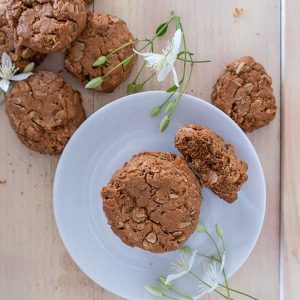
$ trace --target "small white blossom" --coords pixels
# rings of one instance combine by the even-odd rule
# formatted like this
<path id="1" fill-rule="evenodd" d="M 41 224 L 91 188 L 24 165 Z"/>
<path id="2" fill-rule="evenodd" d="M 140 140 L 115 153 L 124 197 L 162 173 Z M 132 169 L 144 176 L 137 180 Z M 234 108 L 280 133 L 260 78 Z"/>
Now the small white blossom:
<path id="1" fill-rule="evenodd" d="M 223 261 L 219 262 L 215 260 L 207 261 L 203 262 L 202 267 L 203 265 L 203 274 L 201 278 L 203 282 L 199 284 L 198 289 L 199 294 L 195 297 L 194 296 L 194 300 L 196 300 L 200 298 L 205 294 L 213 292 L 219 285 L 219 284 L 224 267 L 225 263 L 225 251 L 222 256 L 222 260 Z"/>
<path id="2" fill-rule="evenodd" d="M 19 81 L 27 79 L 28 77 L 32 75 L 32 73 L 31 72 L 25 73 L 23 73 L 15 75 L 18 70 L 12 62 L 10 56 L 5 52 L 3 52 L 2 57 L 0 68 L 0 79 L 1 77 L 0 84 L 0 89 L 7 93 L 8 89 L 9 91 L 10 81 Z"/>
<path id="3" fill-rule="evenodd" d="M 184 276 L 189 273 L 193 266 L 195 261 L 195 257 L 197 254 L 198 250 L 194 249 L 192 253 L 193 254 L 188 255 L 184 253 L 182 253 L 176 262 L 177 263 L 173 263 L 171 267 L 172 273 L 168 275 L 165 282 L 167 284 L 173 281 L 174 280 Z"/>
<path id="4" fill-rule="evenodd" d="M 168 76 L 170 72 L 172 72 L 175 85 L 179 88 L 179 84 L 177 74 L 174 65 L 177 59 L 178 54 L 180 50 L 181 43 L 182 37 L 182 31 L 179 29 L 177 29 L 172 40 L 172 42 L 168 41 L 166 45 L 166 49 L 163 50 L 163 54 L 149 53 L 141 53 L 134 50 L 137 54 L 142 55 L 147 62 L 147 66 L 155 70 L 157 74 L 157 80 L 160 82 L 164 80 Z"/>

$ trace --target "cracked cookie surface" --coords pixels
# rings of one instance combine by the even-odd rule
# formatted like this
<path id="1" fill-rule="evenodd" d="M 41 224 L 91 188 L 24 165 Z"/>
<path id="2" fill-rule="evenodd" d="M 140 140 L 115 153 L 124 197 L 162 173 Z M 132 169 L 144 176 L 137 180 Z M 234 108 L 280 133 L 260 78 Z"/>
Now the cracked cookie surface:
<path id="1" fill-rule="evenodd" d="M 261 64 L 256 62 L 252 57 L 245 56 L 226 66 L 225 71 L 221 74 L 213 88 L 212 97 L 212 103 L 223 111 L 233 119 L 244 131 L 249 132 L 269 124 L 274 119 L 276 112 L 276 102 L 273 93 L 272 84 L 272 80 Z"/>
<path id="2" fill-rule="evenodd" d="M 81 81 L 84 85 L 93 78 L 103 76 L 123 60 L 133 54 L 133 46 L 131 45 L 120 50 L 109 57 L 104 65 L 97 67 L 93 67 L 93 63 L 101 56 L 105 56 L 114 50 L 133 39 L 132 35 L 129 31 L 124 21 L 114 16 L 98 13 L 90 13 L 88 16 L 87 26 L 77 40 L 73 42 L 70 48 L 66 51 L 65 58 L 65 65 L 66 69 Z M 126 67 L 122 66 L 118 68 L 106 78 L 102 84 L 94 89 L 94 90 L 102 92 L 111 92 L 125 80 L 129 77 L 137 57 L 134 57 L 130 63 Z"/>
<path id="3" fill-rule="evenodd" d="M 198 222 L 199 215 L 202 198 L 200 190 L 201 187 L 197 178 L 188 165 L 183 159 L 171 153 L 153 152 L 144 152 L 133 156 L 122 168 L 116 171 L 108 185 L 103 188 L 101 192 L 103 201 L 103 209 L 108 219 L 108 223 L 111 227 L 115 234 L 121 238 L 123 242 L 132 247 L 138 247 L 153 252 L 163 252 L 176 250 L 188 239 L 195 229 Z"/>
<path id="4" fill-rule="evenodd" d="M 86 3 L 82 0 L 8 0 L 8 10 L 7 14 L 10 22 L 14 28 L 15 38 L 17 42 L 38 52 L 43 53 L 49 53 L 61 51 L 68 47 L 75 38 L 81 33 L 85 26 L 87 16 Z"/>
<path id="5" fill-rule="evenodd" d="M 3 52 L 5 52 L 11 57 L 13 64 L 17 67 L 22 71 L 25 66 L 29 63 L 34 62 L 37 64 L 41 63 L 45 56 L 32 50 L 32 49 L 17 44 L 14 40 L 13 31 L 13 27 L 9 23 L 6 16 L 7 6 L 7 0 L 0 0 L 0 58 Z"/>
<path id="6" fill-rule="evenodd" d="M 71 136 L 79 126 L 85 120 L 85 112 L 82 106 L 82 102 L 80 94 L 72 89 L 68 84 L 66 84 L 61 76 L 55 73 L 46 71 L 35 73 L 26 80 L 17 82 L 6 96 L 6 111 L 12 126 L 21 141 L 29 148 L 44 154 L 60 154 Z"/>
<path id="7" fill-rule="evenodd" d="M 202 184 L 213 191 L 217 196 L 230 203 L 234 202 L 237 198 L 237 194 L 241 187 L 248 177 L 246 173 L 248 168 L 247 163 L 236 156 L 233 146 L 227 142 L 210 129 L 196 125 L 186 125 L 177 132 L 175 139 L 175 146 L 181 153 L 186 160 L 191 163 L 191 167 L 199 177 Z"/>

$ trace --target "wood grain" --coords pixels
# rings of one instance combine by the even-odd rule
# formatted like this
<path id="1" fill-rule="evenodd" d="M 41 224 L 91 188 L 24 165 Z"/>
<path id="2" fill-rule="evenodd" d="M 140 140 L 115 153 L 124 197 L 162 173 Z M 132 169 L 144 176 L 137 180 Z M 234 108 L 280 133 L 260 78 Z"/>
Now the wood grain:
<path id="1" fill-rule="evenodd" d="M 290 0 L 286 0 L 283 9 L 283 40 L 282 87 L 282 101 L 283 105 L 282 116 L 282 205 L 282 266 L 283 270 L 282 279 L 282 285 L 283 289 L 282 293 L 283 299 L 289 300 L 300 299 L 300 287 L 299 283 L 300 273 L 300 237 L 299 233 L 300 223 L 300 187 L 299 183 L 300 171 L 300 162 L 299 158 L 300 148 L 300 118 L 299 120 L 300 106 L 299 98 L 300 88 L 298 78 L 300 67 L 300 57 L 298 49 L 300 44 L 300 25 L 299 21 L 300 3 Z"/>
<path id="2" fill-rule="evenodd" d="M 171 9 L 182 17 L 188 38 L 189 48 L 200 58 L 211 58 L 211 63 L 197 67 L 191 83 L 189 93 L 209 101 L 212 86 L 225 65 L 243 55 L 251 55 L 264 64 L 273 79 L 273 86 L 279 109 L 276 119 L 267 127 L 256 131 L 249 135 L 257 151 L 263 166 L 267 187 L 267 213 L 262 233 L 253 253 L 241 269 L 230 281 L 232 286 L 247 291 L 261 299 L 279 299 L 279 233 L 280 173 L 280 15 L 280 0 L 229 1 L 181 0 L 121 0 L 95 0 L 94 7 L 95 11 L 111 13 L 124 19 L 135 36 L 141 38 L 151 36 L 157 25 L 169 18 Z M 43 299 L 47 300 L 80 299 L 116 300 L 120 299 L 99 287 L 86 277 L 71 260 L 64 248 L 57 232 L 52 210 L 52 184 L 57 158 L 37 154 L 30 151 L 20 144 L 10 126 L 2 106 L 0 110 L 0 135 L 2 143 L 0 149 L 0 180 L 6 180 L 6 184 L 0 184 L 0 298 L 11 300 L 24 299 Z M 83 93 L 85 108 L 89 114 L 111 101 L 125 95 L 126 84 L 121 85 L 113 94 L 96 94 L 83 90 L 75 79 L 63 71 L 64 78 Z M 47 58 L 47 62 L 40 67 L 59 71 L 62 67 L 62 55 L 57 54 Z M 294 250 L 296 246 L 291 244 L 286 251 L 297 254 L 287 262 L 292 266 L 293 261 L 299 261 L 299 253 Z M 169 87 L 171 79 L 161 85 L 154 82 L 146 88 L 150 89 L 163 89 Z M 233 15 L 234 6 L 243 8 L 243 14 L 236 19 Z M 287 115 L 288 119 L 297 119 L 291 108 Z M 291 189 L 290 198 L 296 199 L 296 191 Z M 292 95 L 290 91 L 286 90 L 285 101 Z M 294 95 L 288 102 L 294 105 L 296 100 Z M 204 299 L 220 299 L 213 294 Z M 286 201 L 286 209 L 290 209 L 293 204 Z M 295 140 L 287 138 L 287 142 L 292 146 Z M 293 126 L 296 135 L 296 122 Z"/>

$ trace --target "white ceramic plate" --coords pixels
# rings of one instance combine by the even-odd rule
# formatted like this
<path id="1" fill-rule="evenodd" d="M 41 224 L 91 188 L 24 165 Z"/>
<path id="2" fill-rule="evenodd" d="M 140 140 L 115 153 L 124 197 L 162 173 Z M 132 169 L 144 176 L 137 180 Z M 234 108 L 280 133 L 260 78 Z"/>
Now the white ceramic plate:
<path id="1" fill-rule="evenodd" d="M 169 128 L 162 135 L 159 130 L 160 117 L 151 118 L 149 113 L 154 106 L 160 104 L 166 96 L 166 92 L 147 92 L 124 97 L 100 109 L 85 121 L 72 137 L 61 156 L 56 172 L 54 184 L 54 211 L 58 229 L 65 246 L 73 259 L 86 275 L 106 289 L 118 295 L 131 300 L 148 300 L 156 298 L 144 290 L 145 284 L 155 284 L 158 277 L 167 273 L 170 263 L 174 261 L 178 255 L 178 251 L 162 254 L 155 254 L 136 248 L 131 248 L 121 242 L 107 224 L 107 220 L 103 212 L 100 190 L 110 179 L 113 173 L 137 152 L 148 150 L 168 151 L 178 153 L 173 143 L 174 136 L 179 127 L 187 123 L 201 124 L 214 130 L 235 147 L 237 155 L 249 164 L 249 178 L 240 191 L 238 201 L 229 205 L 204 188 L 203 194 L 204 200 L 201 212 L 201 220 L 210 230 L 214 231 L 214 224 L 218 223 L 224 229 L 227 249 L 226 271 L 230 275 L 237 271 L 252 251 L 261 230 L 265 211 L 265 185 L 262 169 L 255 150 L 246 136 L 234 122 L 222 112 L 207 102 L 185 94 L 175 113 Z M 186 245 L 199 247 L 203 252 L 212 253 L 211 245 L 206 237 L 195 232 Z M 186 290 L 190 289 L 188 281 L 184 281 L 182 288 Z"/>

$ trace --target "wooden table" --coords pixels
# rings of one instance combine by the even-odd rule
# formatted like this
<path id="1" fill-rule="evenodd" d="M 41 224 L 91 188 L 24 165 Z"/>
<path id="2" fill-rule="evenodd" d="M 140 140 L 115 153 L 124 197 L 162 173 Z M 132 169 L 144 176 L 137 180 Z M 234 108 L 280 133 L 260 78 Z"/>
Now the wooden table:
<path id="1" fill-rule="evenodd" d="M 225 65 L 243 55 L 252 55 L 265 66 L 273 79 L 273 85 L 278 107 L 278 112 L 275 120 L 271 124 L 248 135 L 255 147 L 263 165 L 267 188 L 267 209 L 263 229 L 255 249 L 245 264 L 230 281 L 231 285 L 255 295 L 260 299 L 276 300 L 283 296 L 288 300 L 300 299 L 300 190 L 297 175 L 300 176 L 300 123 L 299 119 L 300 105 L 300 83 L 299 79 L 300 61 L 299 51 L 300 41 L 300 25 L 297 21 L 300 11 L 300 3 L 295 0 L 286 0 L 281 5 L 280 0 L 235 0 L 206 0 L 95 0 L 92 10 L 118 15 L 125 20 L 135 36 L 142 38 L 147 36 L 151 36 L 157 25 L 168 18 L 172 10 L 182 17 L 191 51 L 195 52 L 199 58 L 211 58 L 211 63 L 197 67 L 188 93 L 209 100 L 212 87 L 217 77 Z M 115 300 L 120 299 L 99 287 L 85 276 L 77 267 L 66 252 L 57 231 L 53 215 L 52 202 L 52 184 L 58 158 L 43 155 L 30 151 L 20 143 L 11 128 L 2 106 L 0 110 L 0 259 L 0 298 L 7 300 L 30 299 L 56 300 L 67 299 L 73 300 L 80 299 Z M 125 94 L 125 84 L 121 86 L 112 94 L 94 94 L 83 89 L 75 79 L 63 71 L 65 79 L 82 92 L 87 113 L 89 114 L 111 101 Z M 57 54 L 49 56 L 41 68 L 58 71 L 62 69 L 63 62 L 62 55 Z M 147 88 L 151 89 L 164 89 L 171 83 L 171 79 L 162 85 L 154 82 Z M 234 17 L 233 12 L 234 7 L 243 8 L 242 14 L 238 17 Z M 204 299 L 220 299 L 213 294 Z"/>

